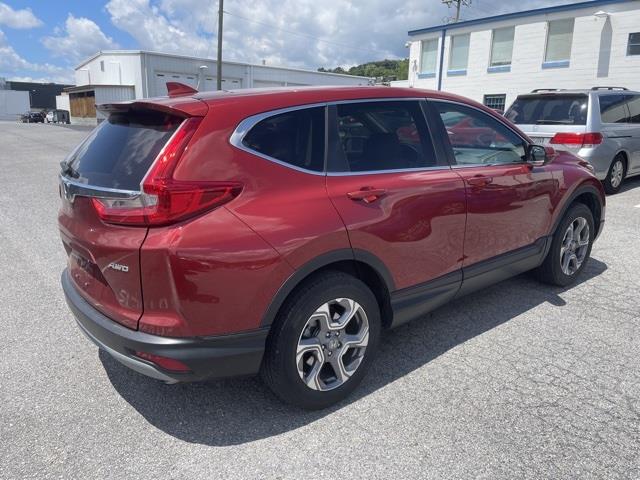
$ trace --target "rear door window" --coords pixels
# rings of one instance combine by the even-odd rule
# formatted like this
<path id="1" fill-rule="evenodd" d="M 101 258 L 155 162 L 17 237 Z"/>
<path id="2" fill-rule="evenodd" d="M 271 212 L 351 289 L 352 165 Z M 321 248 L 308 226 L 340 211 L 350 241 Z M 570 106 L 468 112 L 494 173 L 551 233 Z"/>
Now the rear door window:
<path id="1" fill-rule="evenodd" d="M 613 95 L 603 95 L 599 97 L 599 101 L 601 117 L 601 121 L 604 123 L 627 123 L 628 121 L 629 113 L 626 105 L 628 97 L 620 94 L 615 94 Z"/>
<path id="2" fill-rule="evenodd" d="M 634 95 L 628 98 L 629 118 L 630 123 L 640 124 L 640 95 Z"/>
<path id="3" fill-rule="evenodd" d="M 275 160 L 303 169 L 320 172 L 324 171 L 325 117 L 325 107 L 315 107 L 295 110 L 271 116 L 257 123 L 245 136 L 242 141 L 243 145 L 247 148 Z"/>
<path id="4" fill-rule="evenodd" d="M 358 172 L 413 169 L 436 166 L 437 162 L 424 115 L 418 101 L 377 101 L 337 104 L 338 154 L 342 156 L 344 161 L 339 162 L 347 171 Z"/>
<path id="5" fill-rule="evenodd" d="M 520 95 L 505 114 L 505 117 L 514 123 L 519 124 L 556 125 L 586 125 L 587 112 L 588 108 L 588 96 L 584 94 L 550 94 L 542 95 L 539 94 L 535 95 Z"/>
<path id="6" fill-rule="evenodd" d="M 140 112 L 113 113 L 94 130 L 67 161 L 73 170 L 77 180 L 87 185 L 125 190 L 139 190 L 141 182 L 154 161 L 182 121 L 181 118 L 155 112 Z"/>

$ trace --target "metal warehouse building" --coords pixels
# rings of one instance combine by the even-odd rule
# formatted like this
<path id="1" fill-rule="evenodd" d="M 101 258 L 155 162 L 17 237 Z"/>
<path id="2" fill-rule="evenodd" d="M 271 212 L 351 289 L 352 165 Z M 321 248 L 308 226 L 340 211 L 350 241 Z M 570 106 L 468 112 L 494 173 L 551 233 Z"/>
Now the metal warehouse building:
<path id="1" fill-rule="evenodd" d="M 184 83 L 196 87 L 201 91 L 216 89 L 216 61 L 210 59 L 143 51 L 114 50 L 99 52 L 76 67 L 75 72 L 76 86 L 65 90 L 68 95 L 58 96 L 58 108 L 70 110 L 72 122 L 93 123 L 102 115 L 96 112 L 95 105 L 109 102 L 167 95 L 166 82 L 173 81 Z M 369 78 L 297 69 L 232 62 L 222 62 L 222 89 L 254 88 L 286 86 L 327 85 L 365 85 L 369 83 Z"/>
<path id="2" fill-rule="evenodd" d="M 595 86 L 619 86 L 640 91 L 640 0 L 596 0 L 514 13 L 409 31 L 410 61 L 409 81 L 396 83 L 420 88 L 439 89 L 470 97 L 493 108 L 503 109 L 511 103 L 517 95 L 541 88 L 565 88 L 586 89 Z"/>

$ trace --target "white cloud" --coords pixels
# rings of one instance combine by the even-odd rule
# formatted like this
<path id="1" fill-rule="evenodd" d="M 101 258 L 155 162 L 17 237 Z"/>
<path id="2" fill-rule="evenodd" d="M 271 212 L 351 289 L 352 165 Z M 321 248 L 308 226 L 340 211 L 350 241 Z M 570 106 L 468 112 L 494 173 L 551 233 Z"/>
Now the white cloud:
<path id="1" fill-rule="evenodd" d="M 72 72 L 67 69 L 47 63 L 43 64 L 32 63 L 20 56 L 8 42 L 4 32 L 0 29 L 0 76 L 8 78 L 14 78 L 18 75 L 25 77 L 35 78 L 30 75 L 24 75 L 25 72 L 31 73 L 35 73 L 39 80 L 48 82 L 53 81 L 63 83 L 70 83 L 73 78 Z"/>
<path id="2" fill-rule="evenodd" d="M 44 23 L 34 15 L 30 8 L 15 10 L 5 3 L 0 1 L 0 25 L 4 25 L 16 29 L 27 29 L 41 26 Z"/>
<path id="3" fill-rule="evenodd" d="M 112 38 L 105 35 L 97 24 L 88 18 L 80 17 L 76 18 L 71 14 L 69 14 L 65 23 L 64 29 L 55 31 L 56 35 L 44 37 L 42 40 L 43 45 L 51 52 L 54 57 L 62 57 L 72 62 L 77 62 L 86 58 L 96 53 L 100 50 L 119 48 L 117 44 Z"/>
<path id="4" fill-rule="evenodd" d="M 202 1 L 184 2 L 194 4 L 189 7 L 193 13 L 188 16 L 188 22 L 184 22 L 179 19 L 178 12 L 174 12 L 171 18 L 164 13 L 161 8 L 150 4 L 148 0 L 112 0 L 105 6 L 114 25 L 130 34 L 138 43 L 140 48 L 165 52 L 178 53 L 194 55 L 206 55 L 208 48 L 209 40 L 198 31 L 201 20 L 197 19 L 197 13 L 202 13 Z M 187 24 L 191 22 L 191 28 Z M 195 19 L 192 23 L 191 18 Z"/>
<path id="5" fill-rule="evenodd" d="M 225 5 L 224 34 L 223 55 L 226 59 L 258 63 L 263 59 L 272 64 L 313 68 L 351 65 L 368 61 L 407 56 L 404 46 L 407 30 L 440 24 L 454 13 L 438 0 L 407 0 L 400 2 L 379 0 L 226 0 Z M 217 0 L 110 0 L 105 7 L 114 25 L 128 33 L 145 49 L 199 56 L 216 56 Z M 514 3 L 499 0 L 475 0 L 470 8 L 463 10 L 462 17 L 466 19 L 494 15 L 514 10 Z M 557 2 L 550 0 L 522 0 L 517 4 L 520 10 L 552 5 Z"/>

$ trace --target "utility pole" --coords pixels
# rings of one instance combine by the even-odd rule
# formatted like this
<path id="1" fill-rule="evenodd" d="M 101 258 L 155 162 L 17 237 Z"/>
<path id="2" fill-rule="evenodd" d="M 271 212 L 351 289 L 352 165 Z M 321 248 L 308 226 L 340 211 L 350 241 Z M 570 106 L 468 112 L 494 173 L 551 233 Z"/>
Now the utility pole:
<path id="1" fill-rule="evenodd" d="M 460 11 L 462 6 L 470 6 L 472 2 L 472 0 L 442 0 L 442 3 L 445 4 L 450 8 L 454 5 L 455 5 L 456 11 L 455 20 L 454 18 L 454 23 L 459 21 L 460 17 Z"/>
<path id="2" fill-rule="evenodd" d="M 217 90 L 222 90 L 222 49 L 223 27 L 223 0 L 219 0 L 218 17 L 218 26 L 217 49 Z"/>

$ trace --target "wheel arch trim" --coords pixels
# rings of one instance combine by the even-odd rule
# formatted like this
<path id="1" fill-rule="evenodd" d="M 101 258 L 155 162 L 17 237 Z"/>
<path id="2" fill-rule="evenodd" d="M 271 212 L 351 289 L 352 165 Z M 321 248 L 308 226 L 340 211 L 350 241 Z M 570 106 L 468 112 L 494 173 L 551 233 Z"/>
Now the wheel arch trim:
<path id="1" fill-rule="evenodd" d="M 335 263 L 347 261 L 365 264 L 376 272 L 385 285 L 389 293 L 395 291 L 395 284 L 392 275 L 386 266 L 378 257 L 371 253 L 364 250 L 345 248 L 328 252 L 316 257 L 295 270 L 280 287 L 274 296 L 261 320 L 260 327 L 267 327 L 272 325 L 278 312 L 286 299 L 295 288 L 310 275 L 323 268 Z"/>
<path id="2" fill-rule="evenodd" d="M 605 202 L 603 193 L 593 184 L 588 183 L 586 184 L 582 184 L 575 189 L 568 197 L 562 206 L 559 214 L 555 220 L 551 230 L 550 235 L 554 235 L 559 225 L 571 206 L 576 200 L 579 197 L 584 194 L 592 195 L 597 201 L 600 207 L 600 220 L 598 223 L 594 217 L 594 221 L 596 230 L 596 237 L 600 233 L 602 226 L 601 224 L 604 220 Z"/>

